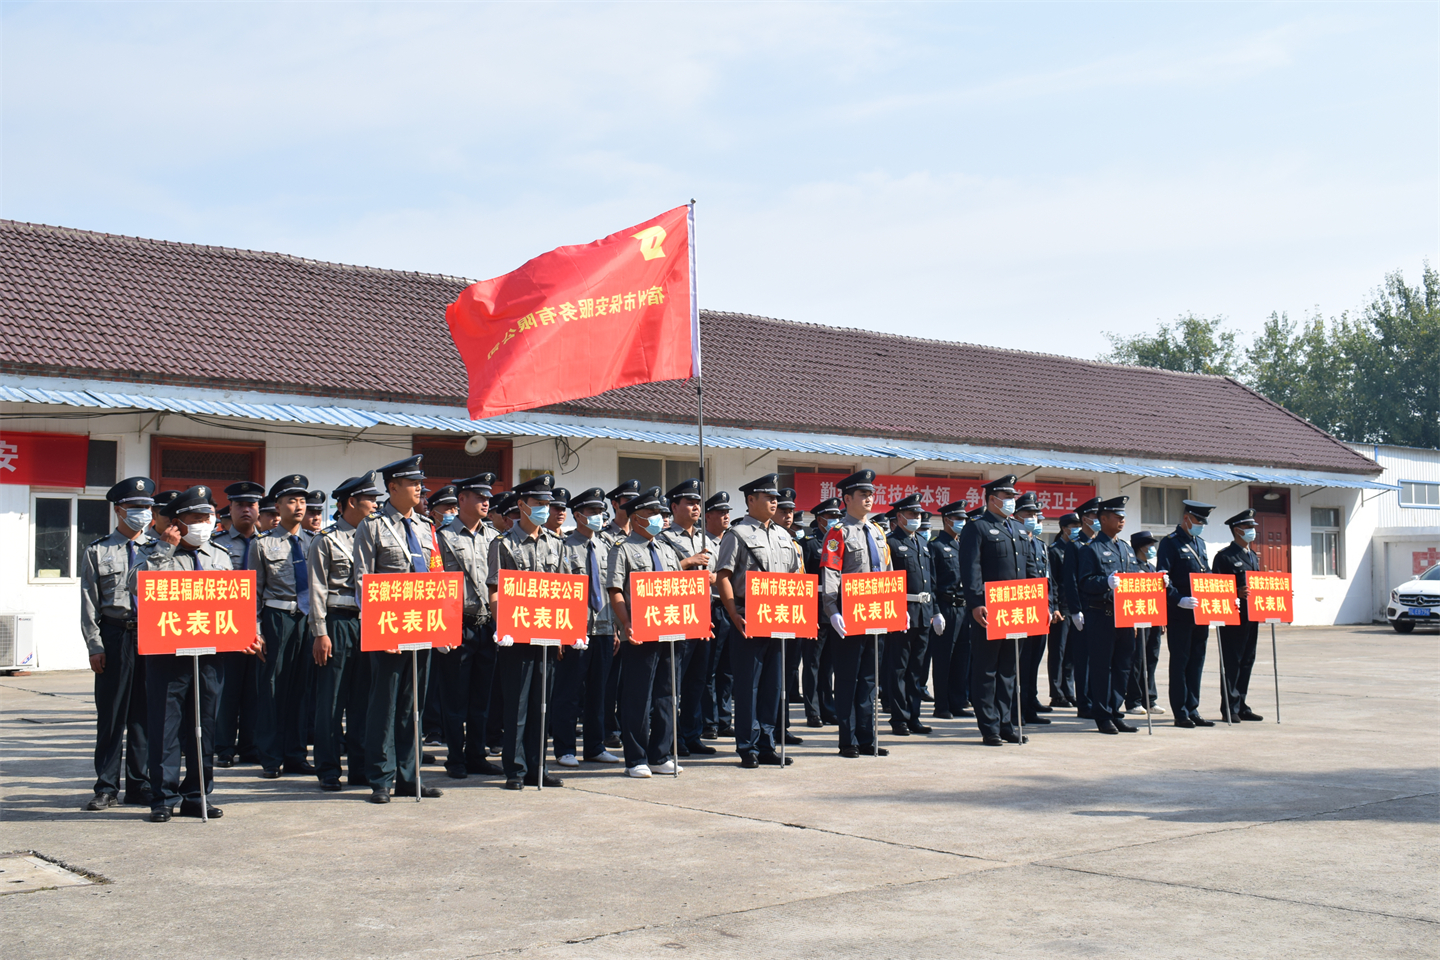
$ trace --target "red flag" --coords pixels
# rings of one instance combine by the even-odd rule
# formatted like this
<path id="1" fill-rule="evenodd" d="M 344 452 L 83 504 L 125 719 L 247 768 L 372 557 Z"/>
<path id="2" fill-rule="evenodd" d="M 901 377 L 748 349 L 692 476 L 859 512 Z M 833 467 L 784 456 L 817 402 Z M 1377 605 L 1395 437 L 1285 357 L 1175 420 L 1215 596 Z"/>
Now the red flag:
<path id="1" fill-rule="evenodd" d="M 468 412 L 474 420 L 594 395 L 636 383 L 697 377 L 700 372 L 698 313 L 694 294 L 693 217 L 690 206 L 683 206 L 589 244 L 562 247 L 535 258 L 507 275 L 470 285 L 445 312 L 452 337 L 468 370 Z"/>

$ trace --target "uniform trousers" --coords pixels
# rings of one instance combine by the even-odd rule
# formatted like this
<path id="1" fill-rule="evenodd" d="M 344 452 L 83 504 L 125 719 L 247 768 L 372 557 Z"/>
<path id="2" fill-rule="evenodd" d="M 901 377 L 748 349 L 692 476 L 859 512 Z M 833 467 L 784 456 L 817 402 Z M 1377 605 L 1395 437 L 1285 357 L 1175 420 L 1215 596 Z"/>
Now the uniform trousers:
<path id="1" fill-rule="evenodd" d="M 1188 611 L 1172 605 L 1169 609 L 1169 625 L 1167 631 L 1167 648 L 1169 656 L 1169 697 L 1173 715 L 1176 719 L 1187 717 L 1192 719 L 1198 715 L 1201 682 L 1206 655 L 1209 626 L 1195 624 Z"/>
<path id="2" fill-rule="evenodd" d="M 316 666 L 315 763 L 318 778 L 321 782 L 338 781 L 342 771 L 341 752 L 343 748 L 351 785 L 366 785 L 365 734 L 370 688 L 370 660 L 360 649 L 360 621 L 357 613 L 347 610 L 327 613 L 326 630 L 331 642 L 331 655 L 325 666 Z"/>
<path id="3" fill-rule="evenodd" d="M 937 717 L 955 716 L 970 704 L 971 619 L 967 616 L 964 604 L 942 604 L 937 608 L 947 623 L 940 635 L 931 637 L 930 646 L 933 651 L 934 711 Z"/>
<path id="4" fill-rule="evenodd" d="M 436 677 L 438 707 L 441 717 L 441 735 L 447 747 L 445 766 L 450 773 L 464 774 L 486 762 L 485 739 L 496 656 L 492 622 L 477 625 L 471 622 L 462 629 L 462 644 L 446 653 L 431 652 L 431 674 Z"/>
<path id="5" fill-rule="evenodd" d="M 228 758 L 237 756 L 248 763 L 258 761 L 254 735 L 257 689 L 256 670 L 260 658 L 241 652 L 223 652 L 216 655 L 220 663 L 221 688 L 216 721 L 216 756 Z"/>
<path id="6" fill-rule="evenodd" d="M 1057 623 L 1052 623 L 1047 640 L 1047 668 L 1049 684 L 1049 695 L 1052 702 L 1057 702 L 1062 699 L 1073 701 L 1075 694 L 1074 668 L 1066 648 L 1068 635 L 1071 625 L 1068 614 Z"/>
<path id="7" fill-rule="evenodd" d="M 906 631 L 891 633 L 886 637 L 885 664 L 887 674 L 889 721 L 893 727 L 912 727 L 920 724 L 920 713 L 922 706 L 922 693 L 926 679 L 924 675 L 925 653 L 930 633 L 929 621 L 925 622 Z"/>
<path id="8" fill-rule="evenodd" d="M 776 753 L 778 748 L 777 729 L 782 709 L 781 698 L 781 672 L 785 666 L 781 658 L 781 641 L 767 638 L 749 638 L 732 629 L 729 639 L 731 650 L 731 666 L 734 676 L 734 719 L 736 751 L 740 756 Z"/>
<path id="9" fill-rule="evenodd" d="M 93 792 L 118 795 L 123 755 L 127 797 L 138 799 L 149 786 L 147 733 L 148 715 L 146 691 L 146 670 L 138 663 L 137 638 L 122 620 L 102 616 L 99 627 L 105 654 L 105 672 L 94 675 L 94 693 L 97 713 L 94 764 L 97 777 Z"/>
<path id="10" fill-rule="evenodd" d="M 371 679 L 365 717 L 366 778 L 374 790 L 393 786 L 414 788 L 417 781 L 417 765 L 420 758 L 416 754 L 415 738 L 414 693 L 418 681 L 422 690 L 428 679 L 429 651 L 399 653 L 368 652 Z"/>
<path id="11" fill-rule="evenodd" d="M 203 789 L 207 795 L 213 788 L 214 723 L 219 691 L 219 667 L 213 655 L 199 657 L 201 741 L 197 748 L 195 733 L 194 663 L 192 657 L 158 654 L 144 657 L 147 689 L 149 776 L 152 792 L 151 810 L 172 809 L 182 801 L 199 804 L 201 796 L 201 770 L 203 766 Z M 180 779 L 182 755 L 185 767 L 185 777 Z"/>
<path id="12" fill-rule="evenodd" d="M 1079 714 L 1091 714 L 1091 704 L 1088 688 L 1088 641 L 1086 631 L 1076 627 L 1072 619 L 1067 635 L 1065 653 L 1073 670 L 1074 692 L 1073 700 Z"/>
<path id="13" fill-rule="evenodd" d="M 604 720 L 607 736 L 613 735 L 619 737 L 621 729 L 619 711 L 619 700 L 623 668 L 623 656 L 615 655 L 611 660 L 605 690 L 604 713 Z"/>
<path id="14" fill-rule="evenodd" d="M 805 712 L 807 720 L 818 720 L 824 723 L 836 723 L 833 684 L 833 628 L 826 624 L 819 627 L 817 638 L 797 641 L 801 654 L 800 680 Z"/>
<path id="15" fill-rule="evenodd" d="M 1219 640 L 1224 663 L 1224 671 L 1228 693 L 1230 709 L 1237 713 L 1247 705 L 1246 698 L 1257 651 L 1259 623 L 1243 622 L 1239 627 L 1219 627 Z M 1221 709 L 1223 714 L 1226 705 L 1222 698 Z"/>
<path id="16" fill-rule="evenodd" d="M 622 671 L 625 681 L 620 700 L 620 724 L 625 766 L 631 768 L 642 764 L 660 765 L 674 758 L 672 747 L 675 729 L 672 718 L 674 699 L 671 670 L 676 651 L 670 642 L 622 643 L 620 655 L 624 662 Z"/>
<path id="17" fill-rule="evenodd" d="M 1038 674 L 1041 663 L 1046 655 L 1049 638 L 1048 632 L 1040 635 L 1028 637 L 1021 642 L 1021 657 L 1018 669 L 1018 703 L 1026 718 L 1038 716 L 1040 704 L 1038 697 Z"/>
<path id="18" fill-rule="evenodd" d="M 1085 610 L 1088 661 L 1087 676 L 1087 690 L 1092 715 L 1097 722 L 1122 720 L 1124 716 L 1125 698 L 1135 647 L 1135 632 L 1133 628 L 1116 628 L 1112 611 L 1100 608 L 1089 608 Z"/>
<path id="19" fill-rule="evenodd" d="M 422 691 L 421 706 L 422 740 L 430 742 L 444 742 L 445 727 L 440 688 L 441 680 L 439 670 L 431 669 L 426 689 Z"/>
<path id="20" fill-rule="evenodd" d="M 1126 698 L 1127 706 L 1152 706 L 1159 700 L 1155 681 L 1160 648 L 1164 627 L 1157 627 L 1137 628 L 1135 650 Z"/>
<path id="21" fill-rule="evenodd" d="M 835 699 L 840 747 L 872 748 L 876 743 L 874 701 L 877 672 L 876 653 L 883 644 L 879 636 L 862 635 L 844 636 L 832 635 L 834 645 Z"/>
<path id="22" fill-rule="evenodd" d="M 565 649 L 563 658 L 555 665 L 554 704 L 552 708 L 551 735 L 554 753 L 557 758 L 577 754 L 576 725 L 579 721 L 583 728 L 583 759 L 593 759 L 605 750 L 604 742 L 606 734 L 604 719 L 605 690 L 613 656 L 614 638 L 611 634 L 590 635 L 586 651 L 580 651 L 571 646 Z"/>
<path id="23" fill-rule="evenodd" d="M 680 655 L 679 665 L 680 675 L 679 729 L 681 742 L 693 746 L 701 744 L 704 722 L 711 640 L 692 640 L 679 643 Z"/>
<path id="24" fill-rule="evenodd" d="M 712 622 L 714 634 L 710 644 L 706 693 L 704 726 L 717 727 L 731 723 L 733 714 L 733 672 L 731 664 L 731 642 L 733 627 L 723 607 L 717 603 L 712 603 Z"/>
<path id="25" fill-rule="evenodd" d="M 1014 732 L 1016 671 L 1017 667 L 1014 640 L 984 640 L 984 628 L 977 624 L 977 629 L 973 634 L 972 654 L 971 701 L 982 736 L 993 738 Z"/>
<path id="26" fill-rule="evenodd" d="M 308 677 L 307 664 L 312 662 L 312 641 L 305 614 L 266 607 L 261 612 L 262 631 L 265 641 L 265 660 L 256 667 L 256 710 L 255 739 L 261 765 L 269 771 L 285 766 L 305 763 L 307 751 L 301 724 L 301 704 L 305 696 Z"/>
<path id="27" fill-rule="evenodd" d="M 518 779 L 535 785 L 539 780 L 546 739 L 542 714 L 555 682 L 554 659 L 546 647 L 527 644 L 517 644 L 497 649 L 497 667 L 503 699 L 504 729 L 502 744 L 502 765 L 507 779 Z"/>

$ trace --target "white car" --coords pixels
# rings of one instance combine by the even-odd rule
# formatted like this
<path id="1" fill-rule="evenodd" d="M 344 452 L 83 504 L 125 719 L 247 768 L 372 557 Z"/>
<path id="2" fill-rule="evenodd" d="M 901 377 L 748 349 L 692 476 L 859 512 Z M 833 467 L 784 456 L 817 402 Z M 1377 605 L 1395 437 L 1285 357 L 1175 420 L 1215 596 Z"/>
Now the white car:
<path id="1" fill-rule="evenodd" d="M 1392 591 L 1387 609 L 1387 618 L 1395 631 L 1399 633 L 1410 633 L 1417 624 L 1440 625 L 1440 565 L 1435 565 L 1415 579 L 1404 583 Z"/>

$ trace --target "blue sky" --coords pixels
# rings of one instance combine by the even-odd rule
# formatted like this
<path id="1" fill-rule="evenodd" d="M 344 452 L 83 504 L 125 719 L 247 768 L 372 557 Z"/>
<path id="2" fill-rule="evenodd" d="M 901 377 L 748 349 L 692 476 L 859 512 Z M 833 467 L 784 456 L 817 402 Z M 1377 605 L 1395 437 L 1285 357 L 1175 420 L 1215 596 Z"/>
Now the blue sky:
<path id="1" fill-rule="evenodd" d="M 1188 311 L 1225 317 L 1248 332 L 1273 310 L 1334 314 L 1359 306 L 1387 272 L 1401 268 L 1413 282 L 1437 250 L 1440 4 L 678 4 L 4 4 L 0 217 L 478 278 L 503 274 L 544 249 L 596 238 L 696 197 L 700 303 L 706 307 L 1083 356 L 1104 350 L 1102 331 L 1137 332 Z"/>

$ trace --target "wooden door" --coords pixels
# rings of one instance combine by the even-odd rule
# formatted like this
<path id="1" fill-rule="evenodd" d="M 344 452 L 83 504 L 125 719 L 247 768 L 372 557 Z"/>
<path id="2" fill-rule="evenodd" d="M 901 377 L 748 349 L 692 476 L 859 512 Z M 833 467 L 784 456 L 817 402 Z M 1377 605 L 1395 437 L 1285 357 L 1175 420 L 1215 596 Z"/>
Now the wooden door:
<path id="1" fill-rule="evenodd" d="M 215 441 L 153 436 L 151 440 L 152 468 L 151 477 L 157 482 L 157 491 L 184 490 L 192 486 L 203 485 L 211 488 L 212 498 L 219 509 L 229 503 L 223 492 L 225 486 L 243 480 L 251 480 L 264 484 L 265 443 L 230 441 Z"/>

